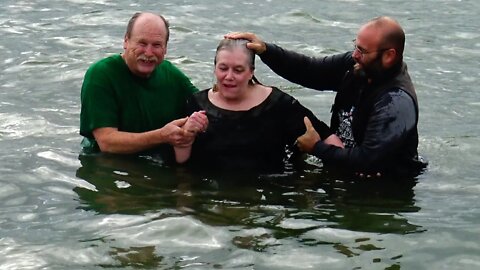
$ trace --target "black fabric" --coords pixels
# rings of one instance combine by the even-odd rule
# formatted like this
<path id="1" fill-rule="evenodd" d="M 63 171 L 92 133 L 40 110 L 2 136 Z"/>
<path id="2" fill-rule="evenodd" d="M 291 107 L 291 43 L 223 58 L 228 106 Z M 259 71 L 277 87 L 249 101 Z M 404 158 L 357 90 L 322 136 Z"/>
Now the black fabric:
<path id="1" fill-rule="evenodd" d="M 304 116 L 308 117 L 322 138 L 326 138 L 332 134 L 328 126 L 316 118 L 312 112 L 303 107 L 295 98 L 273 87 L 271 94 L 260 104 L 246 111 L 231 111 L 217 107 L 208 100 L 208 89 L 196 93 L 192 99 L 187 102 L 188 113 L 200 110 L 206 110 L 209 123 L 207 131 L 198 135 L 193 145 L 192 154 L 189 163 L 194 165 L 226 170 L 231 169 L 252 169 L 266 171 L 281 169 L 287 156 L 286 148 L 295 149 L 293 145 L 297 138 L 305 133 Z"/>
<path id="2" fill-rule="evenodd" d="M 355 111 L 354 116 L 353 134 L 358 144 L 361 144 L 364 140 L 365 130 L 368 124 L 369 116 L 374 112 L 375 102 L 378 102 L 383 97 L 389 94 L 398 91 L 403 91 L 408 94 L 413 101 L 415 106 L 415 128 L 410 132 L 402 145 L 403 151 L 391 154 L 390 159 L 395 160 L 410 159 L 408 158 L 417 156 L 418 136 L 417 126 L 418 120 L 418 103 L 414 87 L 408 74 L 407 68 L 405 64 L 403 64 L 399 67 L 392 70 L 392 73 L 385 77 L 380 81 L 370 87 L 367 91 L 363 91 L 363 94 L 357 105 L 358 109 Z M 386 102 L 395 102 L 395 95 L 391 99 L 387 99 Z"/>

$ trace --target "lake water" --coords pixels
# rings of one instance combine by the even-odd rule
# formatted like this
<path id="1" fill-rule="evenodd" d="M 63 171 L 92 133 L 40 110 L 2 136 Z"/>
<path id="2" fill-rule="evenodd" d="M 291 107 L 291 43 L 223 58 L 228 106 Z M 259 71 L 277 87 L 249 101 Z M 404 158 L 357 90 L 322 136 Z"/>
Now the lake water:
<path id="1" fill-rule="evenodd" d="M 472 0 L 376 1 L 359 0 L 327 1 L 274 0 L 244 1 L 48 0 L 3 0 L 0 9 L 0 201 L 0 269 L 338 269 L 480 269 L 480 184 L 477 170 L 480 162 L 480 94 L 478 90 L 480 51 L 480 2 Z M 360 24 L 375 16 L 388 15 L 399 19 L 407 34 L 406 61 L 416 86 L 420 104 L 420 153 L 431 161 L 428 168 L 412 185 L 366 182 L 354 184 L 325 175 L 315 160 L 307 160 L 305 168 L 276 175 L 254 175 L 242 173 L 200 175 L 180 168 L 169 168 L 152 159 L 108 156 L 78 160 L 81 138 L 78 133 L 80 104 L 79 95 L 84 72 L 91 63 L 108 55 L 122 51 L 122 38 L 127 21 L 134 11 L 156 10 L 171 21 L 171 40 L 167 57 L 175 63 L 202 89 L 213 85 L 213 51 L 224 34 L 231 31 L 252 31 L 268 41 L 311 55 L 323 55 L 351 49 L 351 42 Z M 276 85 L 295 96 L 321 118 L 328 119 L 333 94 L 304 89 L 279 78 L 257 60 L 257 77 L 266 84 Z"/>

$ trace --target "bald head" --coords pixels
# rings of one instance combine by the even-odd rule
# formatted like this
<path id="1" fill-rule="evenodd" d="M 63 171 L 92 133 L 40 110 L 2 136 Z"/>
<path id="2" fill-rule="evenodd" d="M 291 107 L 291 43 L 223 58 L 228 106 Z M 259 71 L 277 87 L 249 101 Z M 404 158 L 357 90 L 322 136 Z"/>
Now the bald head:
<path id="1" fill-rule="evenodd" d="M 151 13 L 136 13 L 130 20 L 127 27 L 123 44 L 124 51 L 122 57 L 132 73 L 140 77 L 149 77 L 155 70 L 155 68 L 163 62 L 167 50 L 168 32 L 168 24 L 162 16 Z"/>
<path id="2" fill-rule="evenodd" d="M 405 34 L 402 28 L 398 22 L 394 19 L 386 16 L 380 16 L 382 17 L 377 17 L 369 21 L 362 27 L 375 29 L 378 33 L 379 41 L 379 47 L 384 48 L 388 48 L 390 47 L 395 49 L 401 60 L 403 58 L 403 54 L 405 43 Z"/>
<path id="3" fill-rule="evenodd" d="M 169 22 L 161 15 L 148 12 L 136 12 L 130 19 L 128 23 L 125 35 L 125 38 L 130 38 L 134 29 L 134 27 L 137 22 L 156 20 L 160 19 L 163 23 L 165 27 L 166 33 L 166 39 L 165 43 L 167 43 L 169 39 Z"/>

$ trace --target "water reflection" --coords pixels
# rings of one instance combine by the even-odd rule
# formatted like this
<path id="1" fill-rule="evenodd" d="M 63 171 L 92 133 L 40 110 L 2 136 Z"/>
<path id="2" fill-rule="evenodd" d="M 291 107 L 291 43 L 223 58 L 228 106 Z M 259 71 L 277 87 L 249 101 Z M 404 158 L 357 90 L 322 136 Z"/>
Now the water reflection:
<path id="1" fill-rule="evenodd" d="M 170 207 L 176 202 L 176 195 L 172 192 L 176 187 L 181 176 L 177 175 L 177 171 L 163 166 L 155 162 L 132 156 L 94 155 L 81 155 L 79 158 L 82 166 L 76 171 L 76 176 L 87 181 L 96 187 L 96 191 L 82 189 L 78 187 L 74 189 L 79 195 L 82 201 L 82 207 L 104 214 L 111 214 L 115 213 L 124 214 L 141 214 L 154 209 L 160 209 L 164 207 Z"/>
<path id="2" fill-rule="evenodd" d="M 75 189 L 81 200 L 82 208 L 104 214 L 112 214 L 116 213 L 140 215 L 164 209 L 172 209 L 180 216 L 189 215 L 206 224 L 218 226 L 239 226 L 274 230 L 276 238 L 289 237 L 299 237 L 307 231 L 322 228 L 332 228 L 363 232 L 404 234 L 422 232 L 422 228 L 408 221 L 404 214 L 421 210 L 415 204 L 413 187 L 416 183 L 415 179 L 399 180 L 382 179 L 366 181 L 349 181 L 331 173 L 323 172 L 320 167 L 306 163 L 299 169 L 288 168 L 284 173 L 267 175 L 248 172 L 219 173 L 167 166 L 151 158 L 102 155 L 80 155 L 81 166 L 77 171 L 77 177 L 84 179 L 96 187 L 96 191 L 79 187 Z M 240 247 L 251 241 L 247 239 L 237 240 Z"/>
<path id="3" fill-rule="evenodd" d="M 266 175 L 253 172 L 214 172 L 165 165 L 154 158 L 104 155 L 80 155 L 81 166 L 75 174 L 96 187 L 90 189 L 78 187 L 73 190 L 79 195 L 82 209 L 110 216 L 121 214 L 129 216 L 157 216 L 144 223 L 131 226 L 125 223 L 116 234 L 110 234 L 101 242 L 109 246 L 109 255 L 118 265 L 127 266 L 157 267 L 171 265 L 186 267 L 192 265 L 210 267 L 226 267 L 231 261 L 219 262 L 218 257 L 223 258 L 223 253 L 233 249 L 269 254 L 289 247 L 293 245 L 323 250 L 328 246 L 335 255 L 324 255 L 346 257 L 372 256 L 376 250 L 381 255 L 372 259 L 397 267 L 403 254 L 390 255 L 393 250 L 382 241 L 385 234 L 399 235 L 424 232 L 423 228 L 408 221 L 405 213 L 417 212 L 421 209 L 415 205 L 414 194 L 415 179 L 403 180 L 383 179 L 359 182 L 347 180 L 340 175 L 324 171 L 318 164 L 306 163 L 288 167 L 283 173 Z M 174 256 L 179 249 L 181 254 L 197 254 L 201 251 L 210 250 L 209 254 L 190 258 Z M 126 235 L 131 239 L 120 245 Z M 252 266 L 251 261 L 241 267 Z"/>
<path id="4" fill-rule="evenodd" d="M 283 173 L 266 175 L 253 172 L 239 172 L 223 173 L 167 166 L 153 158 L 100 155 L 80 155 L 81 166 L 76 175 L 94 185 L 96 189 L 75 188 L 75 192 L 79 195 L 82 209 L 111 216 L 118 214 L 149 216 L 155 215 L 154 219 L 132 226 L 126 224 L 117 233 L 109 234 L 102 242 L 110 247 L 109 255 L 118 265 L 152 267 L 175 265 L 179 267 L 199 266 L 220 268 L 230 266 L 235 260 L 221 261 L 217 258 L 230 258 L 224 253 L 233 250 L 244 260 L 246 255 L 238 252 L 242 250 L 264 254 L 287 252 L 292 245 L 304 247 L 303 256 L 323 251 L 325 258 L 371 256 L 378 250 L 379 257 L 373 258 L 374 262 L 398 266 L 403 254 L 391 255 L 393 250 L 383 240 L 385 233 L 399 235 L 424 232 L 423 228 L 408 221 L 404 214 L 421 210 L 415 204 L 413 188 L 416 182 L 412 179 L 402 182 L 385 179 L 360 182 L 349 181 L 336 174 L 326 172 L 316 164 L 303 163 L 302 166 L 288 167 Z M 256 264 L 247 260 L 242 263 L 241 267 L 249 267 Z M 122 244 L 126 235 L 131 239 Z M 182 256 L 186 254 L 198 254 L 192 257 Z M 268 263 L 276 261 L 272 256 Z"/>
<path id="5" fill-rule="evenodd" d="M 124 248 L 114 248 L 109 254 L 116 259 L 119 263 L 121 267 L 130 267 L 141 266 L 142 268 L 157 269 L 161 266 L 167 266 L 162 263 L 162 257 L 155 254 L 155 247 L 151 246 L 144 247 L 135 247 L 126 249 Z M 108 268 L 111 265 L 101 265 Z"/>

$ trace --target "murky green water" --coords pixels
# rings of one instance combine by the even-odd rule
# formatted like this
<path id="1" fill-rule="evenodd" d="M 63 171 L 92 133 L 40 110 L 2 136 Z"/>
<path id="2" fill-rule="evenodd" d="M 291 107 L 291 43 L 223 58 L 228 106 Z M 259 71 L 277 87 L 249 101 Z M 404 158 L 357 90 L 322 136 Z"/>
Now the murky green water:
<path id="1" fill-rule="evenodd" d="M 480 95 L 478 91 L 480 48 L 479 20 L 480 2 L 476 1 L 303 1 L 133 1 L 81 0 L 55 1 L 22 1 L 4 0 L 0 8 L 0 220 L 0 269 L 354 269 L 480 269 L 480 186 L 477 170 L 480 159 Z M 151 159 L 108 156 L 78 158 L 81 138 L 78 134 L 79 94 L 84 72 L 91 63 L 109 54 L 121 52 L 124 29 L 129 16 L 140 10 L 159 11 L 171 21 L 172 33 L 167 56 L 189 75 L 199 88 L 208 88 L 213 82 L 212 65 L 215 46 L 224 34 L 231 31 L 253 31 L 268 41 L 312 55 L 331 54 L 349 49 L 360 23 L 378 15 L 388 15 L 398 18 L 407 33 L 406 59 L 420 100 L 420 152 L 430 160 L 429 169 L 412 184 L 350 183 L 324 173 L 314 160 L 308 160 L 302 168 L 275 175 L 259 175 L 241 172 L 223 173 L 196 173 L 180 168 L 168 168 Z M 321 118 L 328 119 L 333 94 L 304 89 L 279 78 L 257 61 L 257 75 L 264 83 L 278 86 L 298 98 Z"/>

